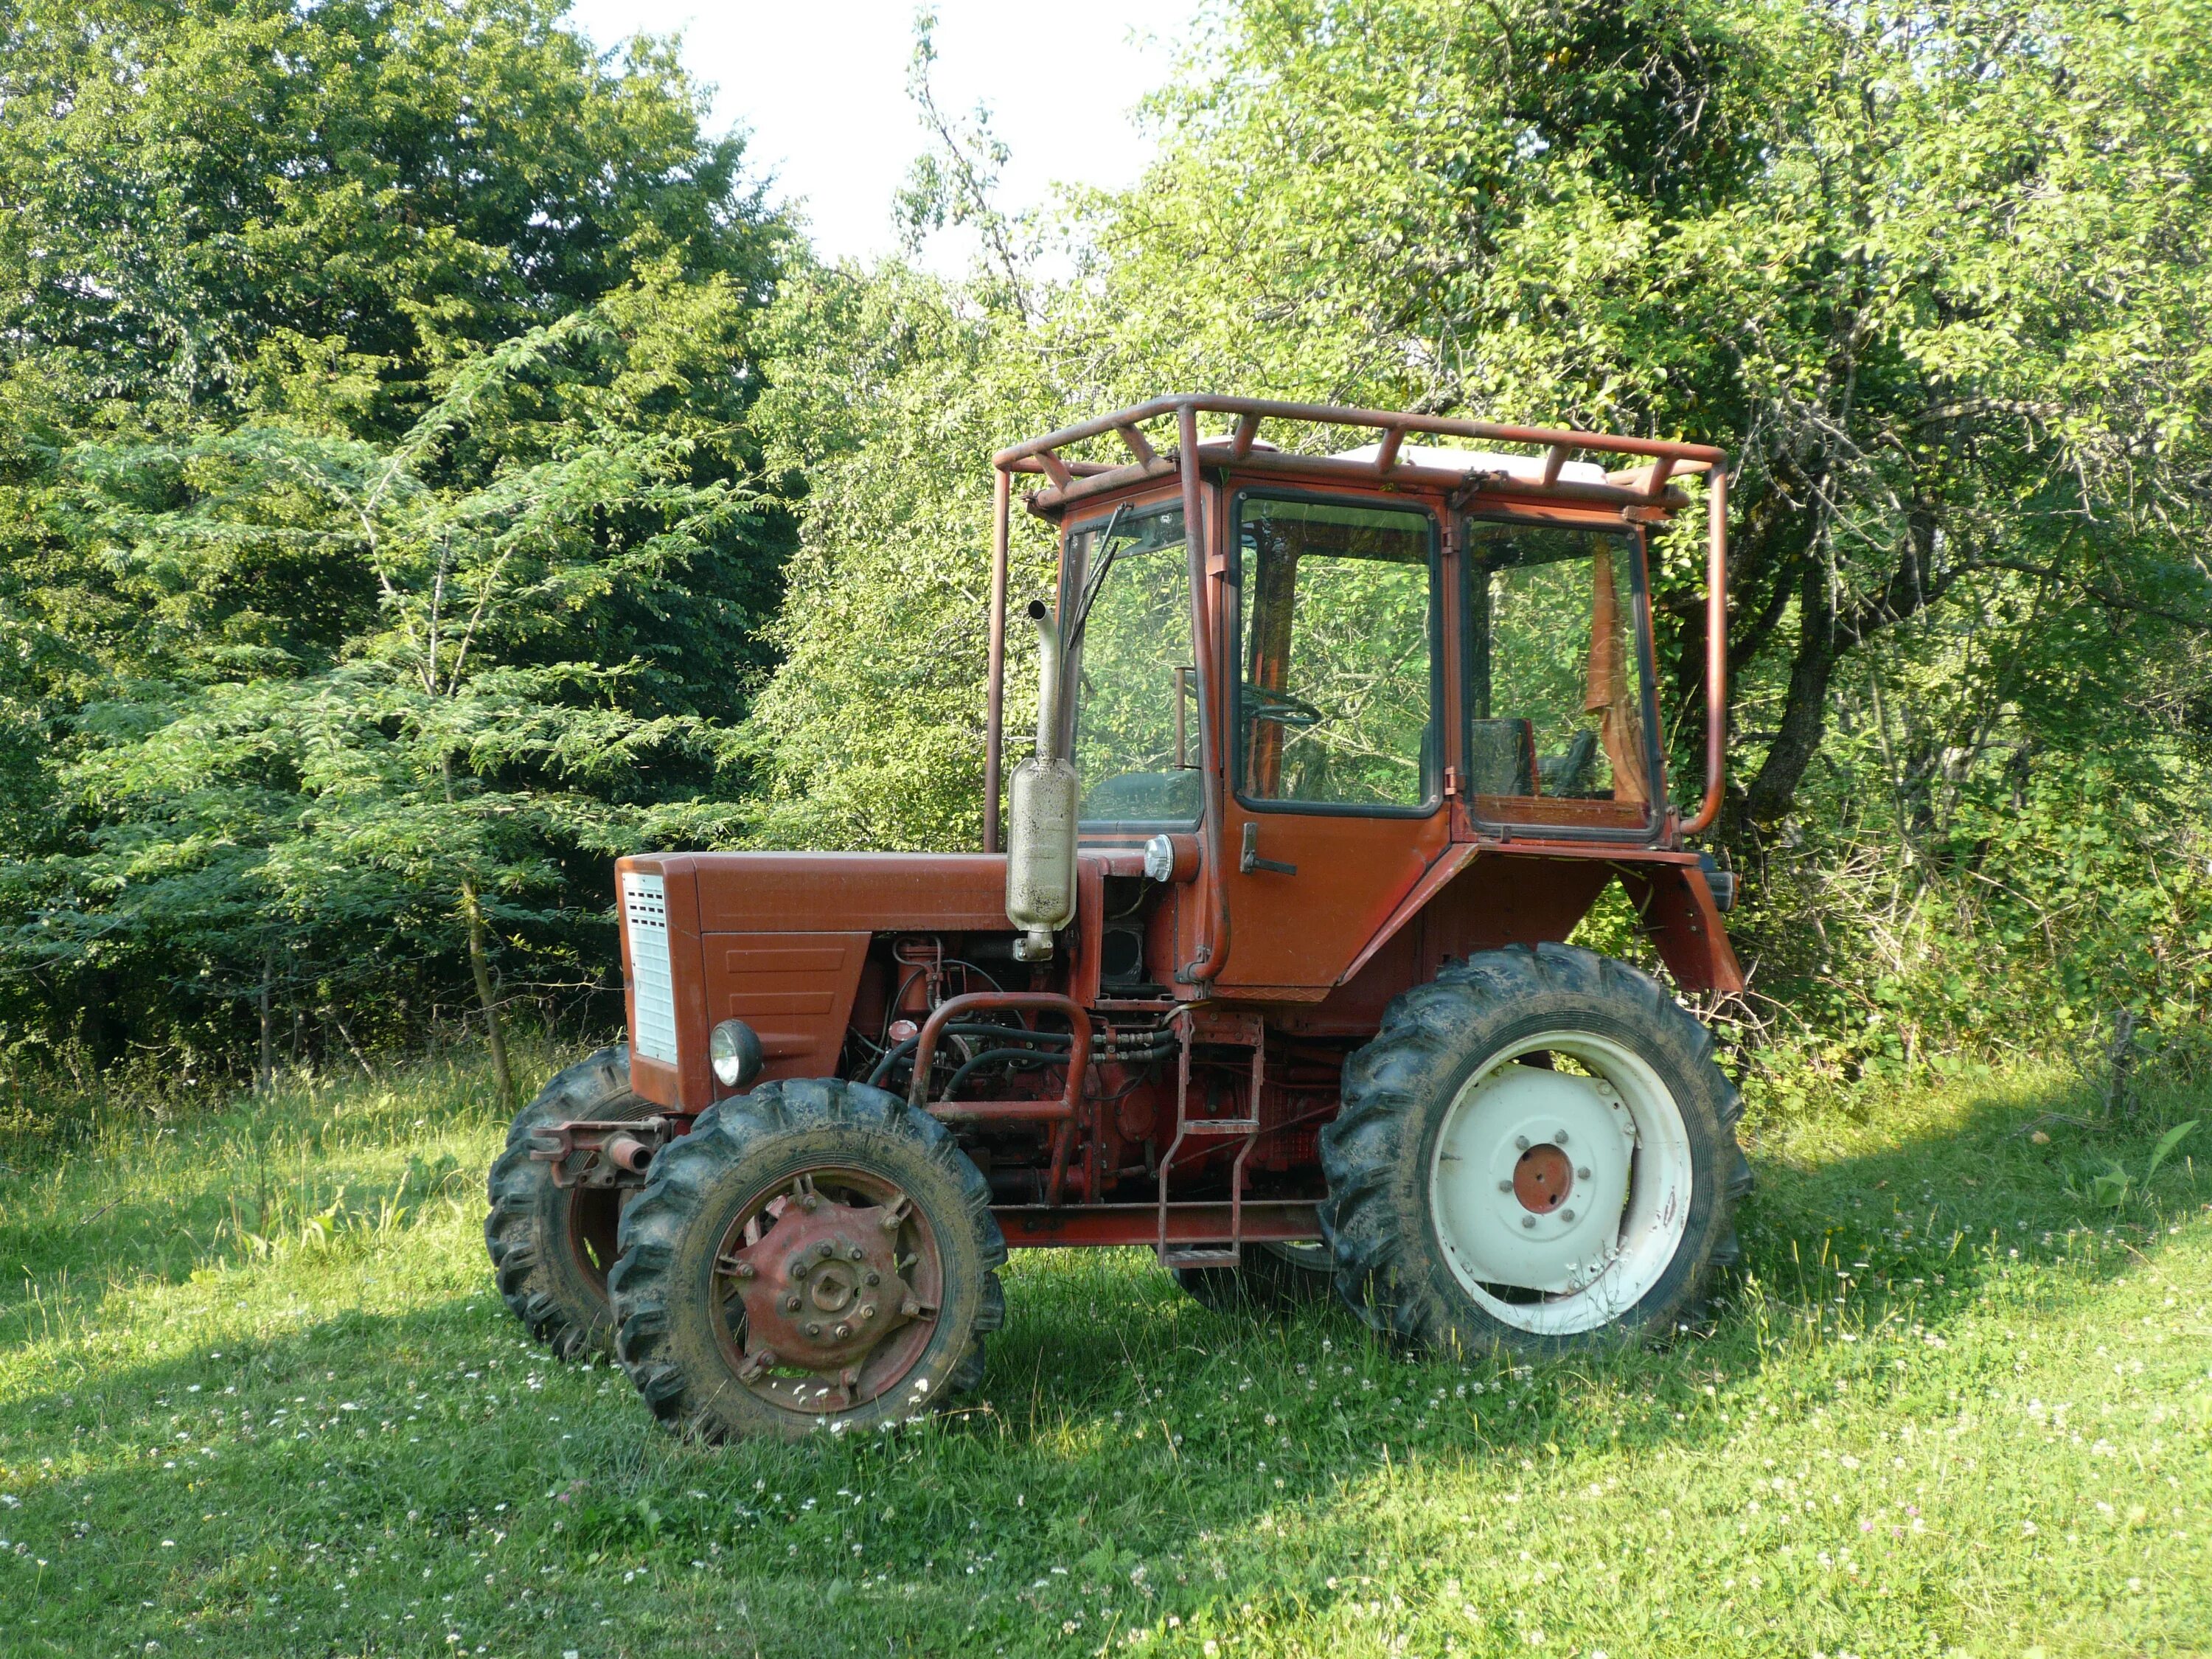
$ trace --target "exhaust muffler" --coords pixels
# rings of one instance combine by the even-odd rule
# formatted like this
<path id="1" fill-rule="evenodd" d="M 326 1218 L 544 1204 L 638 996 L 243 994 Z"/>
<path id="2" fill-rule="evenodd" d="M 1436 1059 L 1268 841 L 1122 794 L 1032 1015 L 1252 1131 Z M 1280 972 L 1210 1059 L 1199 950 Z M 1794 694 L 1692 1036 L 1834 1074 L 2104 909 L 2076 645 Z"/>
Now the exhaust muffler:
<path id="1" fill-rule="evenodd" d="M 1034 755 L 1014 768 L 1009 785 L 1006 910 L 1020 935 L 1013 946 L 1016 959 L 1027 962 L 1048 960 L 1054 954 L 1054 934 L 1074 919 L 1079 780 L 1071 761 L 1057 754 L 1064 684 L 1064 647 L 1055 618 L 1043 602 L 1032 600 L 1026 611 L 1038 634 L 1040 685 L 1036 743 Z"/>

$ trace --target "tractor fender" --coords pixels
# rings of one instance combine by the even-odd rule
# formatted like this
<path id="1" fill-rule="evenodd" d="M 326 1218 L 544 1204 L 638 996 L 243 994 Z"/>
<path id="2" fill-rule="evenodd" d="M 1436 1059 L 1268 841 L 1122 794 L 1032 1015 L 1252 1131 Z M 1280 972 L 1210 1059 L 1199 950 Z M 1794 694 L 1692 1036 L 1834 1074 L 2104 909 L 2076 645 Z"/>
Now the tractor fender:
<path id="1" fill-rule="evenodd" d="M 1746 982 L 1703 869 L 1695 862 L 1639 862 L 1616 866 L 1619 879 L 1672 975 L 1683 990 L 1740 995 Z"/>
<path id="2" fill-rule="evenodd" d="M 1524 851 L 1460 842 L 1438 858 L 1385 918 L 1336 982 L 1342 987 L 1355 979 L 1415 918 L 1437 909 L 1430 929 L 1455 951 L 1565 939 L 1604 888 L 1608 876 L 1620 879 L 1662 961 L 1683 990 L 1738 994 L 1745 981 L 1696 854 L 1656 849 L 1634 851 L 1550 843 Z M 1524 877 L 1508 882 L 1502 874 L 1508 863 L 1522 867 Z"/>

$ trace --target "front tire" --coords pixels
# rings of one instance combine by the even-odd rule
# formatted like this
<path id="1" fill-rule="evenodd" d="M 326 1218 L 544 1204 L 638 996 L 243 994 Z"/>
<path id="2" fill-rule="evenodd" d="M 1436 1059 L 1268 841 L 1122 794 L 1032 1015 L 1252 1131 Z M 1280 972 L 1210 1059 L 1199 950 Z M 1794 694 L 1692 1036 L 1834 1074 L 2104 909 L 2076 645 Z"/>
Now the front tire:
<path id="1" fill-rule="evenodd" d="M 613 1335 L 605 1283 L 616 1254 L 622 1196 L 616 1188 L 555 1185 L 551 1164 L 530 1157 L 530 1133 L 539 1127 L 570 1120 L 636 1121 L 653 1116 L 658 1109 L 630 1091 L 628 1046 L 617 1045 L 599 1050 L 552 1078 L 510 1126 L 507 1147 L 489 1172 L 485 1237 L 499 1292 L 517 1319 L 564 1360 L 611 1350 Z"/>
<path id="2" fill-rule="evenodd" d="M 799 1438 L 817 1429 L 864 1430 L 921 1415 L 981 1382 L 983 1336 L 1004 1323 L 1004 1298 L 996 1272 L 1007 1254 L 984 1177 L 942 1125 L 885 1091 L 839 1079 L 772 1082 L 710 1109 L 653 1160 L 646 1184 L 623 1216 L 620 1257 L 611 1277 L 619 1360 L 659 1418 L 714 1442 L 746 1437 Z"/>
<path id="3" fill-rule="evenodd" d="M 1666 1334 L 1693 1316 L 1715 1267 L 1735 1260 L 1731 1213 L 1751 1175 L 1733 1137 L 1741 1100 L 1714 1061 L 1710 1033 L 1648 975 L 1626 964 L 1561 944 L 1481 952 L 1393 1000 L 1376 1038 L 1346 1061 L 1341 1113 L 1321 1136 L 1330 1194 L 1322 1210 L 1341 1294 L 1377 1330 L 1395 1340 L 1462 1356 L 1498 1350 L 1557 1354 Z"/>

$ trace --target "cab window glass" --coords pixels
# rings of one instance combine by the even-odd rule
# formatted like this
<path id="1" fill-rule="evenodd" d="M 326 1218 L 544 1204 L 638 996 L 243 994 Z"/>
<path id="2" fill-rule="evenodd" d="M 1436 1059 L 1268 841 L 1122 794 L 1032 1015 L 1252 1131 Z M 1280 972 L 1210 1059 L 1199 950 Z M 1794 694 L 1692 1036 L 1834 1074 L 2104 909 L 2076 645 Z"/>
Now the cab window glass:
<path id="1" fill-rule="evenodd" d="M 1197 817 L 1200 799 L 1188 569 L 1182 509 L 1177 506 L 1116 514 L 1076 527 L 1068 536 L 1064 605 L 1075 624 L 1074 761 L 1084 793 L 1079 816 L 1085 823 L 1186 824 Z"/>
<path id="2" fill-rule="evenodd" d="M 1389 810 L 1418 808 L 1434 799 L 1433 690 L 1433 533 L 1427 514 L 1401 509 L 1247 496 L 1238 507 L 1240 659 L 1237 714 L 1239 792 L 1246 800 Z"/>
<path id="3" fill-rule="evenodd" d="M 1468 526 L 1472 608 L 1469 792 L 1486 817 L 1513 817 L 1503 802 L 1538 798 L 1611 804 L 1643 817 L 1652 797 L 1651 767 L 1638 646 L 1635 541 L 1626 535 L 1552 527 L 1476 523 Z M 1484 797 L 1502 803 L 1485 811 Z"/>

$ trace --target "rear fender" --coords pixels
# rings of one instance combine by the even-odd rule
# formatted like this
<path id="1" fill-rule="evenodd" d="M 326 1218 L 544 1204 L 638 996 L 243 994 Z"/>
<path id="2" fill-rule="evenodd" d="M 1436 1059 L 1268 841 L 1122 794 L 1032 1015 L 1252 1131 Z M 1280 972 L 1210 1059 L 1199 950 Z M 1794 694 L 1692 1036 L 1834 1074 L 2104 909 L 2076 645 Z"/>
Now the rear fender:
<path id="1" fill-rule="evenodd" d="M 1376 931 L 1338 983 L 1347 987 L 1371 964 L 1383 973 L 1384 952 L 1419 920 L 1418 945 L 1399 969 L 1425 981 L 1448 958 L 1505 945 L 1565 939 L 1612 878 L 1620 879 L 1667 967 L 1684 990 L 1740 993 L 1745 983 L 1715 902 L 1692 854 L 1557 846 L 1511 853 L 1462 842 L 1437 861 Z"/>
<path id="2" fill-rule="evenodd" d="M 1741 994 L 1746 984 L 1720 913 L 1701 870 L 1695 863 L 1623 864 L 1617 869 L 1622 885 L 1668 969 L 1683 990 Z"/>

